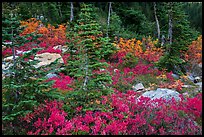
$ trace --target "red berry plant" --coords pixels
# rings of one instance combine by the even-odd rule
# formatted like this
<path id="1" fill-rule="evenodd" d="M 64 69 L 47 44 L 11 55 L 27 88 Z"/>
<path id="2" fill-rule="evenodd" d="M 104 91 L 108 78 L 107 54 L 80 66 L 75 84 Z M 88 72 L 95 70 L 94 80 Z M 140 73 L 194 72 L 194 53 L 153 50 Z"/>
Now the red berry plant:
<path id="1" fill-rule="evenodd" d="M 25 21 L 21 21 L 21 26 L 25 28 L 20 35 L 20 36 L 24 36 L 32 33 L 37 34 L 42 34 L 42 36 L 37 40 L 41 42 L 40 43 L 34 42 L 29 42 L 20 47 L 15 49 L 17 54 L 18 54 L 18 51 L 25 52 L 23 51 L 28 51 L 34 48 L 39 48 L 37 47 L 43 48 L 42 50 L 37 53 L 38 54 L 44 53 L 47 52 L 52 53 L 56 53 L 61 54 L 63 59 L 66 65 L 66 62 L 69 55 L 66 55 L 62 53 L 62 47 L 67 42 L 66 35 L 66 27 L 64 24 L 58 25 L 58 28 L 56 28 L 48 23 L 47 27 L 43 25 L 43 23 L 35 18 L 32 18 Z M 5 57 L 11 55 L 12 51 L 11 52 L 11 48 L 7 48 L 2 51 L 2 56 Z M 59 49 L 54 49 L 53 47 L 58 45 L 62 45 L 61 46 Z M 27 39 L 28 41 L 32 40 L 32 37 L 28 37 Z M 22 53 L 19 53 L 19 55 L 22 55 Z"/>
<path id="2" fill-rule="evenodd" d="M 72 125 L 70 121 L 66 119 L 67 114 L 62 109 L 63 102 L 51 101 L 47 101 L 46 99 L 45 104 L 42 104 L 35 109 L 33 113 L 28 113 L 25 117 L 21 119 L 24 123 L 25 124 L 25 128 L 28 130 L 27 134 L 30 135 L 50 135 L 54 134 L 58 135 L 59 133 L 60 135 L 67 134 L 65 135 L 71 134 Z"/>
<path id="3" fill-rule="evenodd" d="M 151 100 L 150 98 L 146 97 L 140 97 L 139 99 L 135 99 L 140 95 L 138 93 L 130 90 L 126 93 L 119 92 L 116 89 L 114 94 L 106 96 L 102 96 L 103 99 L 101 103 L 106 111 L 92 111 L 88 110 L 83 114 L 79 112 L 72 119 L 68 120 L 66 118 L 66 114 L 61 108 L 63 103 L 51 102 L 46 102 L 46 105 L 38 107 L 34 112 L 27 115 L 24 119 L 27 123 L 33 123 L 29 124 L 29 130 L 27 134 L 51 134 L 66 135 L 70 134 L 74 135 L 78 134 L 99 135 L 191 135 L 202 134 L 202 126 L 197 123 L 196 119 L 201 117 L 202 109 L 202 94 L 198 94 L 195 98 L 189 98 L 185 99 L 181 96 L 181 100 L 177 101 L 173 98 L 169 101 L 162 99 Z M 83 109 L 84 108 L 80 108 L 79 111 Z M 195 106 L 195 102 L 197 103 Z"/>
<path id="4" fill-rule="evenodd" d="M 59 77 L 53 77 L 48 79 L 47 81 L 49 81 L 53 80 L 54 82 L 55 83 L 51 86 L 54 88 L 57 88 L 60 92 L 65 93 L 68 91 L 72 91 L 73 90 L 70 86 L 73 80 L 70 76 L 67 76 L 62 73 L 59 73 Z"/>
<path id="5" fill-rule="evenodd" d="M 202 35 L 201 35 L 196 39 L 198 40 L 193 41 L 188 47 L 188 51 L 184 53 L 184 57 L 185 55 L 184 59 L 189 62 L 189 68 L 187 69 L 191 69 L 190 70 L 194 68 L 197 64 L 202 64 Z"/>

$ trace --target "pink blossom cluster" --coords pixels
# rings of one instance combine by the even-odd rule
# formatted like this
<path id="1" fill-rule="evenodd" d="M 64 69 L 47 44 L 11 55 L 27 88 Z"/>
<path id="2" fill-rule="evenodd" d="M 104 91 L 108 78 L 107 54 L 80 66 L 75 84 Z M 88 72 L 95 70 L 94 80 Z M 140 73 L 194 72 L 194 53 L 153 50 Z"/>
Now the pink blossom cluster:
<path id="1" fill-rule="evenodd" d="M 52 135 L 50 134 L 62 135 L 66 133 L 67 134 L 65 135 L 70 134 L 70 130 L 72 129 L 72 125 L 70 121 L 66 119 L 67 114 L 62 108 L 63 103 L 61 102 L 53 101 L 49 101 L 45 100 L 45 104 L 42 104 L 35 109 L 33 113 L 28 113 L 25 117 L 21 119 L 22 121 L 26 122 L 25 127 L 26 128 L 30 130 L 26 133 L 29 135 Z M 28 124 L 31 123 L 32 123 L 32 125 Z"/>
<path id="2" fill-rule="evenodd" d="M 121 85 L 134 84 L 131 82 L 135 82 L 133 81 L 138 77 L 136 76 L 147 74 L 157 74 L 155 73 L 159 70 L 158 69 L 152 68 L 153 64 L 147 64 L 149 65 L 144 64 L 141 62 L 140 62 L 133 68 L 126 67 L 121 70 L 118 69 L 114 69 L 113 65 L 110 65 L 109 69 L 108 67 L 108 71 L 109 71 L 113 81 L 112 84 L 115 85 L 119 85 L 117 84 Z"/>
<path id="3" fill-rule="evenodd" d="M 103 102 L 102 100 L 103 107 L 106 107 L 106 112 L 100 111 L 88 111 L 84 114 L 78 112 L 73 118 L 69 120 L 65 120 L 66 113 L 58 107 L 51 102 L 46 104 L 44 108 L 41 107 L 36 110 L 32 114 L 28 114 L 25 118 L 28 122 L 33 121 L 32 130 L 27 133 L 30 134 L 47 134 L 54 133 L 63 135 L 70 134 L 78 134 L 101 135 L 189 135 L 202 134 L 202 126 L 200 126 L 194 121 L 197 117 L 201 117 L 202 105 L 201 96 L 203 96 L 199 93 L 197 97 L 184 99 L 181 96 L 182 100 L 178 102 L 173 98 L 169 103 L 163 99 L 151 100 L 147 97 L 141 97 L 140 101 L 136 101 L 137 93 L 130 90 L 126 93 L 119 92 L 116 89 L 114 94 L 107 96 L 102 96 Z M 197 102 L 197 106 L 191 102 Z M 78 111 L 82 110 L 84 108 L 80 108 Z M 47 115 L 41 115 L 45 113 L 45 111 Z M 52 106 L 52 109 L 49 108 Z M 54 104 L 56 104 L 55 100 Z"/>
<path id="4" fill-rule="evenodd" d="M 67 91 L 74 90 L 68 86 L 71 84 L 72 80 L 73 79 L 69 76 L 64 75 L 63 73 L 59 73 L 59 76 L 61 77 L 53 77 L 48 79 L 47 81 L 54 80 L 55 81 L 52 87 L 55 88 L 57 88 L 61 90 L 69 90 Z"/>

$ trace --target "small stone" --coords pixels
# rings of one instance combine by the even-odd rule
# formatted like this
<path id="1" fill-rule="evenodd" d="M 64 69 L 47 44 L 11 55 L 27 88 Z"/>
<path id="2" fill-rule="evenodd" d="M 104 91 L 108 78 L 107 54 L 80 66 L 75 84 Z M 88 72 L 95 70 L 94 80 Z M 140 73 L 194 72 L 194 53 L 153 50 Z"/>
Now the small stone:
<path id="1" fill-rule="evenodd" d="M 8 62 L 13 61 L 13 56 L 11 56 L 4 58 L 3 61 Z M 18 58 L 18 56 L 15 56 L 15 58 Z"/>
<path id="2" fill-rule="evenodd" d="M 198 83 L 201 79 L 201 78 L 197 76 L 197 77 L 194 78 L 194 83 Z"/>
<path id="3" fill-rule="evenodd" d="M 136 85 L 132 87 L 134 91 L 143 90 L 144 88 L 143 84 L 141 83 L 140 83 L 136 84 Z"/>
<path id="4" fill-rule="evenodd" d="M 68 49 L 68 47 L 66 46 L 62 46 L 62 53 L 65 53 Z"/>
<path id="5" fill-rule="evenodd" d="M 19 55 L 19 54 L 23 54 L 23 51 L 17 50 L 16 49 L 16 54 Z"/>
<path id="6" fill-rule="evenodd" d="M 62 50 L 62 45 L 56 45 L 58 46 L 54 46 L 53 49 L 58 50 L 56 49 Z"/>
<path id="7" fill-rule="evenodd" d="M 198 67 L 202 68 L 202 63 L 200 63 L 199 62 Z"/>
<path id="8" fill-rule="evenodd" d="M 189 94 L 186 92 L 182 94 L 185 95 L 183 96 L 189 97 Z"/>
<path id="9" fill-rule="evenodd" d="M 195 76 L 195 80 L 200 80 L 201 78 L 197 76 L 196 78 Z"/>
<path id="10" fill-rule="evenodd" d="M 49 78 L 57 77 L 58 75 L 53 73 L 48 73 L 46 76 L 46 78 L 50 79 Z"/>
<path id="11" fill-rule="evenodd" d="M 175 74 L 172 74 L 172 77 L 176 79 L 179 79 L 179 75 Z"/>
<path id="12" fill-rule="evenodd" d="M 182 88 L 186 88 L 193 87 L 192 85 L 182 85 Z"/>
<path id="13" fill-rule="evenodd" d="M 13 43 L 11 42 L 1 42 L 5 45 L 11 45 Z"/>
<path id="14" fill-rule="evenodd" d="M 199 82 L 195 84 L 200 87 L 197 89 L 202 91 L 202 82 Z"/>

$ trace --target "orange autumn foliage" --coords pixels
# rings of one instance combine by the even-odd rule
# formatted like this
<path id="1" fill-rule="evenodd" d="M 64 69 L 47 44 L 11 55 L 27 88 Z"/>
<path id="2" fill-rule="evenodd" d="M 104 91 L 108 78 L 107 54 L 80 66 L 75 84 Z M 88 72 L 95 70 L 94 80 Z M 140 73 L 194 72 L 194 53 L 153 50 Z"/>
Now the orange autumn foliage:
<path id="1" fill-rule="evenodd" d="M 122 38 L 120 38 L 118 45 L 117 43 L 117 48 L 118 46 L 121 52 L 126 51 L 124 52 L 128 53 L 126 52 L 131 53 L 134 55 L 139 57 L 141 55 L 142 51 L 142 49 L 140 45 L 141 43 L 141 41 L 134 39 L 126 40 Z"/>
<path id="2" fill-rule="evenodd" d="M 41 34 L 43 35 L 39 40 L 47 43 L 48 46 L 60 45 L 64 45 L 64 44 L 66 41 L 66 26 L 64 24 L 58 25 L 58 28 L 56 28 L 50 24 L 47 25 L 47 27 L 43 25 L 41 21 L 34 18 L 32 18 L 25 21 L 21 21 L 21 26 L 28 26 L 23 30 L 24 31 L 20 34 L 23 35 L 29 34 L 35 32 L 37 34 Z"/>
<path id="3" fill-rule="evenodd" d="M 144 46 L 145 50 L 142 55 L 141 57 L 146 60 L 151 61 L 149 62 L 154 62 L 158 61 L 163 54 L 163 51 L 165 51 L 161 48 L 159 48 L 155 47 L 155 43 L 156 45 L 158 41 L 156 40 L 157 41 L 152 41 L 150 37 L 147 39 L 143 38 L 142 42 L 144 43 L 145 47 Z"/>
<path id="4" fill-rule="evenodd" d="M 39 20 L 38 22 L 36 18 L 30 18 L 32 19 L 28 19 L 27 21 L 23 21 L 19 22 L 21 23 L 21 26 L 25 26 L 26 27 L 21 34 L 22 35 L 30 34 L 31 33 L 36 31 L 41 22 Z"/>
<path id="5" fill-rule="evenodd" d="M 163 49 L 159 48 L 156 48 L 155 45 L 158 42 L 156 41 L 152 41 L 151 38 L 145 39 L 144 37 L 142 41 L 134 39 L 124 40 L 126 39 L 120 38 L 118 44 L 115 44 L 115 45 L 119 50 L 118 52 L 132 53 L 135 56 L 141 58 L 150 62 L 155 62 L 159 60 L 159 59 L 163 54 Z"/>
<path id="6" fill-rule="evenodd" d="M 175 89 L 178 91 L 181 91 L 182 90 L 182 86 L 185 84 L 180 80 L 175 80 L 174 82 L 170 83 L 165 83 L 161 82 L 159 86 L 160 88 L 164 88 Z"/>
<path id="7" fill-rule="evenodd" d="M 202 63 L 202 35 L 200 35 L 195 42 L 194 40 L 190 46 L 189 44 L 189 48 L 185 55 L 185 60 L 190 62 L 191 65 L 196 64 Z"/>

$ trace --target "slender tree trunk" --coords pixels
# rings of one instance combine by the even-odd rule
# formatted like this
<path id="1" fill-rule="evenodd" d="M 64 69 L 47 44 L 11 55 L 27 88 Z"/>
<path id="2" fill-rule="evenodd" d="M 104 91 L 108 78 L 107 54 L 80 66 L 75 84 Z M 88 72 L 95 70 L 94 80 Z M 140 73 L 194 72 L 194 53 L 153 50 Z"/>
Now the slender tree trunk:
<path id="1" fill-rule="evenodd" d="M 30 5 L 31 7 L 29 11 L 31 12 L 32 19 L 33 17 L 33 2 L 31 2 Z"/>
<path id="2" fill-rule="evenodd" d="M 59 13 L 60 18 L 62 19 L 62 15 L 61 6 L 60 2 L 57 2 Z"/>
<path id="3" fill-rule="evenodd" d="M 45 15 L 44 6 L 44 2 L 41 3 L 41 4 L 43 16 L 45 19 Z"/>
<path id="4" fill-rule="evenodd" d="M 43 18 L 45 16 L 44 5 L 42 1 L 41 3 L 42 10 Z"/>
<path id="5" fill-rule="evenodd" d="M 168 35 L 169 43 L 171 46 L 172 42 L 172 30 L 173 26 L 172 21 L 172 8 L 173 4 L 171 1 L 169 5 L 170 6 L 169 15 L 169 26 Z"/>
<path id="6" fill-rule="evenodd" d="M 108 36 L 109 27 L 110 21 L 111 9 L 111 3 L 113 2 L 109 2 L 109 10 L 107 23 L 107 38 Z"/>
<path id="7" fill-rule="evenodd" d="M 14 65 L 14 69 L 16 66 L 16 59 L 15 48 L 16 47 L 12 46 L 12 52 Z M 12 31 L 12 37 L 11 41 L 13 44 L 13 28 Z"/>
<path id="8" fill-rule="evenodd" d="M 88 57 L 86 52 L 85 66 L 85 77 L 83 86 L 83 90 L 86 91 L 87 91 L 88 77 Z"/>
<path id="9" fill-rule="evenodd" d="M 73 7 L 74 9 L 73 4 L 73 2 L 71 2 L 71 13 L 70 17 L 70 21 L 71 23 L 74 17 L 73 12 Z"/>
<path id="10" fill-rule="evenodd" d="M 159 23 L 156 12 L 156 2 L 154 2 L 154 10 L 155 18 L 157 27 L 157 31 L 158 37 L 157 35 L 159 41 L 160 39 L 160 27 Z"/>

